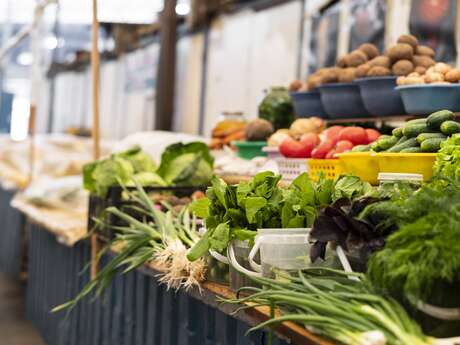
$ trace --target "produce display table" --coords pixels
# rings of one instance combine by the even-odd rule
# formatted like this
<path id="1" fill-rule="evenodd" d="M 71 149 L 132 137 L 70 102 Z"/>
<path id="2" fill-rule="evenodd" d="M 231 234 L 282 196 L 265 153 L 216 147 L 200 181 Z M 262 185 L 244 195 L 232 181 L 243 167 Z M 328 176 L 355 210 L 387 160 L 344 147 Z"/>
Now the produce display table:
<path id="1" fill-rule="evenodd" d="M 23 249 L 25 241 L 24 238 L 24 231 L 25 219 L 22 214 L 10 206 L 10 203 L 16 191 L 0 188 L 0 261 L 0 271 L 12 276 L 13 277 L 18 277 L 21 271 L 22 260 L 24 251 Z"/>
<path id="2" fill-rule="evenodd" d="M 217 297 L 233 297 L 228 287 L 208 282 L 203 285 L 201 290 L 194 288 L 188 291 L 180 290 L 176 292 L 159 283 L 157 277 L 160 272 L 153 267 L 143 267 L 125 275 L 117 275 L 111 285 L 102 296 L 91 302 L 91 297 L 86 297 L 66 318 L 66 311 L 51 315 L 50 310 L 54 307 L 69 300 L 76 295 L 88 281 L 88 271 L 83 271 L 90 258 L 90 245 L 85 241 L 80 241 L 70 248 L 58 242 L 54 235 L 39 225 L 32 225 L 31 232 L 29 279 L 27 290 L 27 315 L 39 329 L 47 345 L 99 345 L 103 344 L 112 345 L 122 344 L 203 345 L 225 344 L 232 345 L 268 345 L 268 333 L 260 331 L 245 335 L 247 329 L 268 317 L 268 311 L 262 308 L 230 315 L 237 307 L 219 303 Z M 273 345 L 298 344 L 312 344 L 323 345 L 327 344 L 298 326 L 291 324 L 287 324 L 278 329 L 273 341 Z"/>

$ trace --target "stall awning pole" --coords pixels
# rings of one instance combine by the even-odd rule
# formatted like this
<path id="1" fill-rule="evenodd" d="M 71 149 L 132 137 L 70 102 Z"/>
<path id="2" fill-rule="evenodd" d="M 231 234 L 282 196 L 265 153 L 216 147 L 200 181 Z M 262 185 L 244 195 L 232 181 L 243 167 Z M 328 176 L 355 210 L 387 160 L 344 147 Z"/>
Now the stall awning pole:
<path id="1" fill-rule="evenodd" d="M 45 6 L 37 6 L 35 9 L 33 21 L 30 32 L 31 44 L 31 49 L 33 57 L 33 62 L 31 68 L 31 84 L 30 95 L 31 93 L 29 116 L 29 158 L 28 156 L 29 170 L 28 183 L 30 184 L 33 180 L 35 168 L 35 163 L 36 147 L 35 142 L 36 122 L 37 106 L 39 101 L 40 79 L 41 50 L 40 47 L 40 28 L 44 7 Z M 17 39 L 22 39 L 20 34 Z"/>
<path id="2" fill-rule="evenodd" d="M 93 143 L 93 157 L 95 161 L 100 158 L 100 132 L 99 123 L 100 125 L 99 100 L 100 74 L 100 66 L 98 45 L 99 25 L 97 17 L 97 0 L 92 0 L 93 9 L 92 32 L 92 50 L 91 55 L 92 77 L 92 99 L 93 121 L 92 131 Z M 91 278 L 94 279 L 97 273 L 97 265 L 98 243 L 95 233 L 91 237 Z"/>

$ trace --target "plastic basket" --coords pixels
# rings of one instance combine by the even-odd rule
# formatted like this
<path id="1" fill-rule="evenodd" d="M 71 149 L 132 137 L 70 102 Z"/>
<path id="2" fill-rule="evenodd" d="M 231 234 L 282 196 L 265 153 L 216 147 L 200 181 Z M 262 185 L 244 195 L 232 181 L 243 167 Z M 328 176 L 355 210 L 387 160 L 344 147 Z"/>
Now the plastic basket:
<path id="1" fill-rule="evenodd" d="M 342 162 L 338 159 L 307 159 L 308 164 L 310 176 L 313 181 L 317 181 L 321 172 L 329 179 L 334 179 L 339 176 L 343 173 L 343 167 Z"/>
<path id="2" fill-rule="evenodd" d="M 389 173 L 406 173 L 419 174 L 423 175 L 424 181 L 428 180 L 432 177 L 433 171 L 433 165 L 436 159 L 436 153 L 379 153 L 375 155 L 377 159 L 380 172 Z"/>
<path id="3" fill-rule="evenodd" d="M 284 181 L 292 181 L 298 176 L 303 173 L 308 171 L 307 159 L 301 158 L 290 158 L 280 157 L 275 161 L 277 162 L 279 174 L 281 174 Z"/>
<path id="4" fill-rule="evenodd" d="M 363 180 L 368 182 L 374 185 L 378 185 L 379 164 L 377 158 L 374 153 L 368 152 L 346 152 L 338 155 L 340 162 L 342 162 L 343 172 L 355 175 L 359 177 Z"/>

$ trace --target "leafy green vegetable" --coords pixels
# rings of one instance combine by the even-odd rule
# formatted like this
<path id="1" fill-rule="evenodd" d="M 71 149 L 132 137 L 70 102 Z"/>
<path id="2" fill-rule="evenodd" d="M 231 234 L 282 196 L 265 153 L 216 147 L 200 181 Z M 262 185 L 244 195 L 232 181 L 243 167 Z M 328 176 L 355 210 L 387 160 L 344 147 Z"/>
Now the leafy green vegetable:
<path id="1" fill-rule="evenodd" d="M 438 151 L 436 159 L 433 170 L 435 175 L 449 178 L 454 179 L 460 181 L 460 134 L 455 134 L 441 144 L 441 149 Z"/>
<path id="2" fill-rule="evenodd" d="M 445 183 L 441 184 L 437 181 L 423 186 L 420 190 L 404 201 L 398 203 L 394 211 L 397 215 L 396 220 L 399 230 L 388 237 L 385 248 L 370 259 L 369 264 L 368 275 L 373 284 L 381 289 L 396 295 L 403 293 L 407 299 L 411 296 L 422 300 L 429 297 L 436 282 L 460 283 L 460 229 L 460 184 L 456 182 Z"/>
<path id="3" fill-rule="evenodd" d="M 371 186 L 354 176 L 344 176 L 335 181 L 329 180 L 322 174 L 316 185 L 310 178 L 307 173 L 301 174 L 286 188 L 279 187 L 280 176 L 275 175 L 271 172 L 260 172 L 250 181 L 241 183 L 236 186 L 227 185 L 223 180 L 215 177 L 212 181 L 212 187 L 207 190 L 207 198 L 196 202 L 191 206 L 191 210 L 198 216 L 205 219 L 207 233 L 197 245 L 190 251 L 188 258 L 193 261 L 205 254 L 210 249 L 224 251 L 230 241 L 234 239 L 245 240 L 253 240 L 258 229 L 265 228 L 300 228 L 311 227 L 316 219 L 319 207 L 329 204 L 339 195 L 352 199 L 360 196 L 375 193 Z"/>
<path id="4" fill-rule="evenodd" d="M 375 191 L 369 183 L 361 180 L 359 177 L 351 175 L 344 175 L 339 177 L 337 181 L 335 182 L 334 191 L 332 195 L 332 201 L 336 201 L 342 198 L 345 198 L 351 200 L 358 197 L 365 196 L 375 196 Z"/>
<path id="5" fill-rule="evenodd" d="M 146 154 L 138 146 L 120 153 L 113 154 L 108 158 L 87 164 L 83 168 L 83 182 L 84 188 L 92 193 L 101 197 L 105 197 L 109 188 L 118 185 L 134 185 L 135 181 L 142 185 L 158 185 L 163 186 L 165 183 L 162 178 L 155 173 L 155 165 L 151 158 Z"/>
<path id="6" fill-rule="evenodd" d="M 108 158 L 87 164 L 83 169 L 83 187 L 92 193 L 101 197 L 105 197 L 109 188 L 113 186 L 133 186 L 137 184 L 144 186 L 168 186 L 172 185 L 183 186 L 197 186 L 208 185 L 213 174 L 213 159 L 205 143 L 195 142 L 186 144 L 179 143 L 168 146 L 163 153 L 161 163 L 158 169 L 151 158 L 137 146 L 124 152 L 113 154 Z"/>
<path id="7" fill-rule="evenodd" d="M 207 185 L 210 181 L 213 175 L 213 164 L 214 160 L 210 153 L 206 144 L 199 142 L 193 142 L 187 144 L 179 143 L 173 144 L 167 147 L 163 153 L 161 159 L 161 163 L 158 169 L 157 173 L 165 180 L 168 185 L 194 186 L 199 185 Z"/>

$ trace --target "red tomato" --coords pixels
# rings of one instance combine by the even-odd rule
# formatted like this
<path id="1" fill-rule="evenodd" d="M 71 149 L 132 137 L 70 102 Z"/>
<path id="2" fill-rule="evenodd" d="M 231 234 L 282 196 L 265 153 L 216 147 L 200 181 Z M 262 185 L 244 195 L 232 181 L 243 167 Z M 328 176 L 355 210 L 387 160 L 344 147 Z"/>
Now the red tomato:
<path id="1" fill-rule="evenodd" d="M 345 152 L 352 149 L 354 146 L 352 142 L 347 140 L 342 140 L 337 142 L 336 147 L 337 151 Z"/>
<path id="2" fill-rule="evenodd" d="M 337 152 L 336 149 L 332 149 L 326 154 L 325 159 L 332 159 L 336 158 L 334 156 L 336 153 Z"/>
<path id="3" fill-rule="evenodd" d="M 314 147 L 320 143 L 320 139 L 318 135 L 314 133 L 307 133 L 303 135 L 302 135 L 300 139 L 300 142 L 306 144 L 313 144 L 313 148 Z"/>
<path id="4" fill-rule="evenodd" d="M 367 135 L 368 141 L 368 143 L 371 143 L 375 141 L 379 138 L 381 134 L 377 130 L 373 129 L 365 129 Z"/>
<path id="5" fill-rule="evenodd" d="M 325 158 L 326 154 L 335 147 L 332 141 L 328 140 L 325 141 L 321 142 L 311 153 L 311 157 L 316 159 L 320 159 Z"/>
<path id="6" fill-rule="evenodd" d="M 339 139 L 338 140 L 339 133 L 343 128 L 343 126 L 333 126 L 328 128 L 323 132 L 326 139 L 328 139 L 334 143 L 335 144 Z"/>
<path id="7" fill-rule="evenodd" d="M 284 139 L 279 148 L 281 154 L 286 157 L 291 158 L 309 158 L 314 147 L 314 143 L 303 143 L 294 139 L 289 137 L 289 138 Z"/>
<path id="8" fill-rule="evenodd" d="M 351 142 L 355 145 L 363 145 L 368 144 L 368 140 L 366 131 L 363 128 L 359 127 L 344 127 L 339 133 L 338 140 L 347 140 Z"/>
<path id="9" fill-rule="evenodd" d="M 342 147 L 341 148 L 337 148 L 335 149 L 335 153 L 342 153 L 350 151 L 351 149 L 346 148 Z"/>

